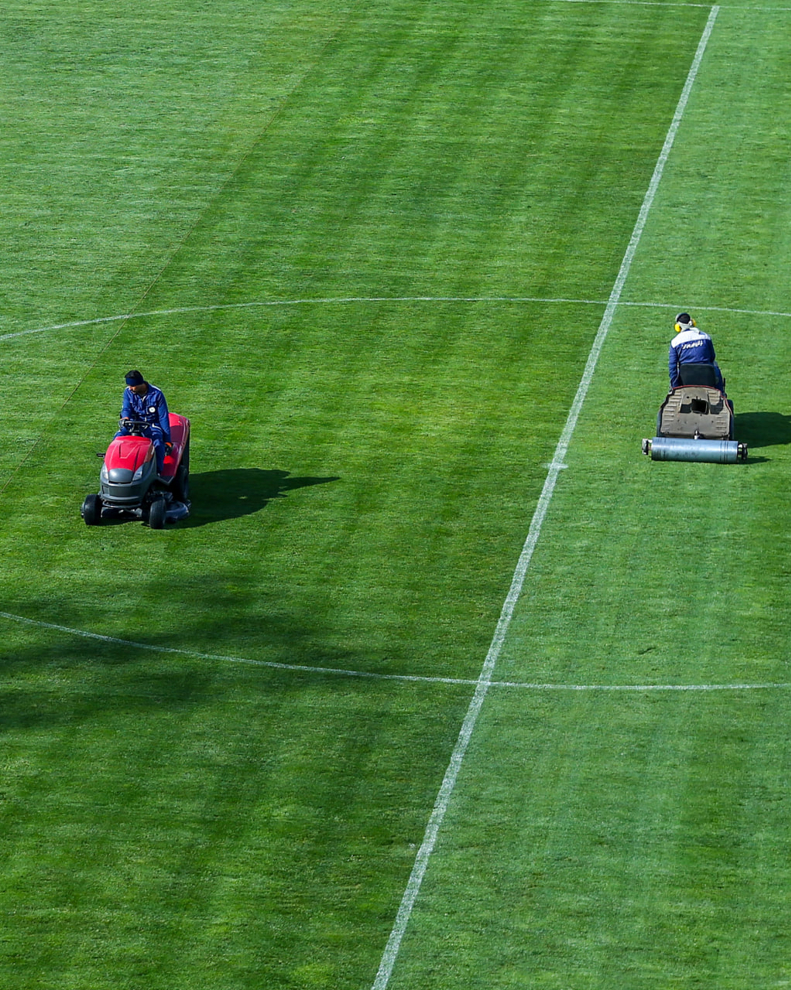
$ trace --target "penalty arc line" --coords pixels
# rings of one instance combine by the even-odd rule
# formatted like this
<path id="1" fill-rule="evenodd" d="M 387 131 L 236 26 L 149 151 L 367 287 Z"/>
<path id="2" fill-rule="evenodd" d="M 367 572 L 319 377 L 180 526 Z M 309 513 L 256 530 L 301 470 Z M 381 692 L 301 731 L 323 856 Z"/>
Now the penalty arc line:
<path id="1" fill-rule="evenodd" d="M 471 738 L 490 685 L 493 671 L 507 633 L 554 490 L 601 352 L 668 159 L 719 10 L 715 4 L 711 9 L 624 256 L 564 428 L 556 448 L 551 467 L 538 502 L 493 638 L 441 785 L 373 984 L 372 990 L 386 990 L 418 895 Z"/>

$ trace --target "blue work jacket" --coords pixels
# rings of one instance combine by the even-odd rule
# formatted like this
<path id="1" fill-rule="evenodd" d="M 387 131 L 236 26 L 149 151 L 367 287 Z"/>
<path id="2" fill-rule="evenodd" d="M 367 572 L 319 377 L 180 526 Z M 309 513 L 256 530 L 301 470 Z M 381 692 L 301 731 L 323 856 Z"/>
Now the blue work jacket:
<path id="1" fill-rule="evenodd" d="M 681 384 L 679 368 L 679 364 L 695 363 L 712 364 L 717 367 L 719 386 L 722 389 L 722 377 L 716 362 L 715 352 L 711 336 L 695 328 L 684 330 L 676 335 L 670 343 L 669 356 L 669 365 L 670 387 L 675 388 Z"/>
<path id="2" fill-rule="evenodd" d="M 159 426 L 167 443 L 171 440 L 168 408 L 165 397 L 161 390 L 147 382 L 149 391 L 143 396 L 139 396 L 128 387 L 124 390 L 121 417 L 144 422 L 152 426 Z"/>

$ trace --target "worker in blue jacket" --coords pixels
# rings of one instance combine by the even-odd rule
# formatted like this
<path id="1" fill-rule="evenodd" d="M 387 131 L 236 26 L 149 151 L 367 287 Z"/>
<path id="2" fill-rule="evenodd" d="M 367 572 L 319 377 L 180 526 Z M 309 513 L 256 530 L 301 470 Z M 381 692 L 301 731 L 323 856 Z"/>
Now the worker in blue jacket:
<path id="1" fill-rule="evenodd" d="M 714 387 L 725 393 L 725 382 L 716 360 L 715 351 L 711 337 L 697 328 L 696 322 L 688 313 L 682 312 L 676 318 L 675 325 L 676 335 L 670 343 L 669 356 L 670 389 L 686 384 L 694 384 L 690 381 L 685 381 L 684 366 L 699 364 L 712 365 L 714 374 Z"/>
<path id="2" fill-rule="evenodd" d="M 139 370 L 131 370 L 125 376 L 126 387 L 124 391 L 121 415 L 122 421 L 127 419 L 146 423 L 142 434 L 153 441 L 157 460 L 157 470 L 161 475 L 165 457 L 171 446 L 171 439 L 168 408 L 165 397 L 161 390 L 146 381 Z M 128 436 L 132 432 L 122 424 L 115 437 Z"/>

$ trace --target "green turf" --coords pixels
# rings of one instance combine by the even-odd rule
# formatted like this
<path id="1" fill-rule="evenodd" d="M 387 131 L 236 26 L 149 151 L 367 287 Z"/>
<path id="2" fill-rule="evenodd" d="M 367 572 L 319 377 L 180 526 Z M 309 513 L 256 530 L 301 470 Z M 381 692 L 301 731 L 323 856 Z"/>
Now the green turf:
<path id="1" fill-rule="evenodd" d="M 0 339 L 6 386 L 0 393 L 0 610 L 50 626 L 0 619 L 4 746 L 0 838 L 0 987 L 353 988 L 370 987 L 472 691 L 468 686 L 321 675 L 261 663 L 467 679 L 478 676 L 563 424 L 706 19 L 706 8 L 611 4 L 435 2 L 212 4 L 169 2 L 156 5 L 66 3 L 7 7 L 9 142 L 4 146 L 2 335 L 75 322 L 104 321 Z M 787 320 L 698 311 L 713 332 L 752 458 L 746 467 L 653 464 L 638 453 L 663 393 L 666 346 L 676 305 L 786 309 L 784 13 L 722 9 L 623 298 L 666 308 L 619 308 L 502 654 L 498 677 L 580 684 L 785 682 L 787 408 L 783 377 Z M 549 694 L 492 688 L 393 975 L 393 987 L 730 987 L 779 986 L 786 977 L 785 694 Z M 134 523 L 89 530 L 78 517 L 120 407 L 122 372 L 138 365 L 193 422 L 193 516 L 161 534 Z M 77 635 L 80 631 L 167 648 L 165 653 Z"/>
<path id="2" fill-rule="evenodd" d="M 639 455 L 639 437 L 653 434 L 653 408 L 645 409 L 645 396 L 661 397 L 664 352 L 655 343 L 677 308 L 691 304 L 789 309 L 778 276 L 784 250 L 771 231 L 781 225 L 785 204 L 771 162 L 788 124 L 771 95 L 783 60 L 777 22 L 750 36 L 764 41 L 764 57 L 753 64 L 749 95 L 733 95 L 744 83 L 732 76 L 735 56 L 746 58 L 745 16 L 723 11 L 625 291 L 625 302 L 665 302 L 664 308 L 623 307 L 616 316 L 506 642 L 496 676 L 529 682 L 583 685 L 789 684 L 787 623 L 789 414 L 784 379 L 788 318 L 698 311 L 699 322 L 712 329 L 734 398 L 738 436 L 752 444 L 749 464 L 736 471 L 717 464 L 654 464 Z M 402 954 L 392 987 L 781 987 L 788 982 L 787 693 L 769 688 L 746 692 L 491 692 Z M 715 141 L 714 121 L 737 105 L 732 130 Z M 761 136 L 766 154 L 742 158 L 733 151 Z M 760 201 L 763 223 L 748 223 Z M 657 352 L 654 369 L 646 369 L 645 354 Z"/>
<path id="3" fill-rule="evenodd" d="M 530 694 L 493 690 L 470 751 L 462 778 L 403 948 L 392 987 L 719 987 L 782 986 L 788 977 L 787 890 L 789 881 L 787 807 L 788 739 L 775 728 L 786 719 L 787 701 L 776 694 Z"/>

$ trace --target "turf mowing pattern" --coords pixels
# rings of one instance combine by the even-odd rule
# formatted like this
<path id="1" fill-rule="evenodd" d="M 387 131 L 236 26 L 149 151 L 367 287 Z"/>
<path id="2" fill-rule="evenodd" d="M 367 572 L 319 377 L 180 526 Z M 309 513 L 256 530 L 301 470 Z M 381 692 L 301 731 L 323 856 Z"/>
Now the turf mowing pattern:
<path id="1" fill-rule="evenodd" d="M 374 673 L 476 679 L 603 310 L 577 303 L 450 301 L 502 297 L 607 300 L 698 43 L 708 8 L 610 4 L 302 3 L 288 4 L 52 4 L 7 6 L 8 136 L 3 153 L 3 334 L 150 310 L 239 305 L 69 328 L 1 340 L 5 387 L 0 395 L 0 610 L 33 620 L 181 651 L 163 654 L 2 619 L 2 987 L 370 987 L 471 696 L 469 685 L 373 680 L 238 664 L 206 655 Z M 519 682 L 619 686 L 787 682 L 787 319 L 723 312 L 706 314 L 752 459 L 746 466 L 652 464 L 638 452 L 661 400 L 672 315 L 689 305 L 787 311 L 787 11 L 722 7 L 622 297 L 668 308 L 618 307 L 494 676 Z M 782 987 L 788 973 L 787 691 L 581 692 L 493 688 L 486 699 L 390 982 L 391 987 Z M 77 515 L 113 426 L 124 370 L 138 365 L 193 422 L 193 516 L 162 534 L 131 524 L 88 530 Z M 358 301 L 244 308 L 245 303 L 313 299 Z"/>

